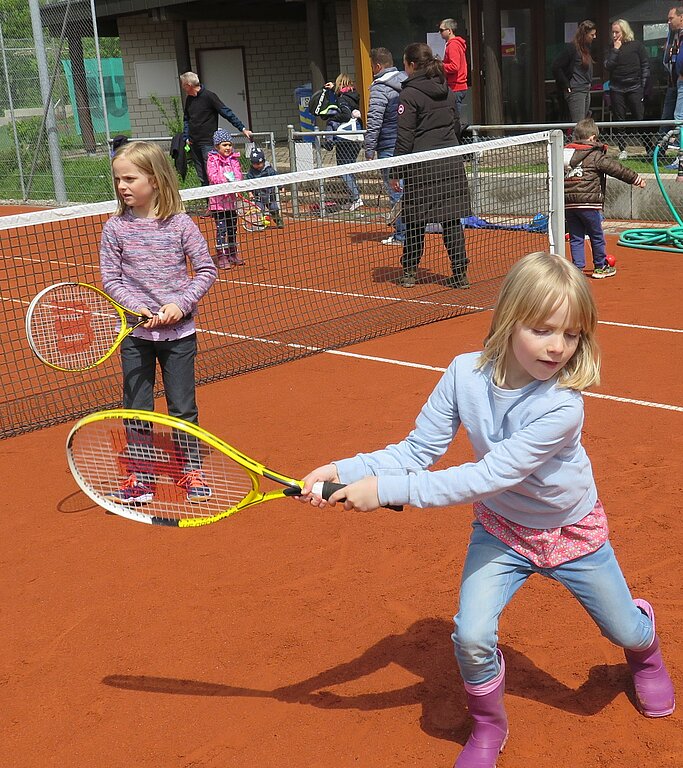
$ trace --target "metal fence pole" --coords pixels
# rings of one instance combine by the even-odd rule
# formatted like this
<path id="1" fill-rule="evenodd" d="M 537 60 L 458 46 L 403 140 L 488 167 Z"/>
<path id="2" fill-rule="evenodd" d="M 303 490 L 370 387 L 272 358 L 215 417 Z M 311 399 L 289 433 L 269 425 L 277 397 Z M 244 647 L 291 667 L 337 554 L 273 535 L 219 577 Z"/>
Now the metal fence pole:
<path id="1" fill-rule="evenodd" d="M 0 46 L 2 53 L 3 66 L 7 90 L 9 107 L 13 133 L 21 191 L 22 195 L 22 200 L 26 200 L 26 192 L 21 154 L 16 123 L 10 79 L 9 78 L 8 67 L 5 48 L 4 36 L 1 22 L 0 24 Z"/>
<path id="2" fill-rule="evenodd" d="M 550 142 L 548 146 L 549 174 L 548 180 L 549 186 L 550 218 L 548 230 L 551 252 L 564 256 L 564 241 L 565 221 L 564 198 L 564 159 L 563 155 L 564 139 L 562 131 L 553 129 L 550 133 Z"/>
<path id="3" fill-rule="evenodd" d="M 67 202 L 67 196 L 62 161 L 55 117 L 51 100 L 51 89 L 46 56 L 45 47 L 38 0 L 29 0 L 29 5 L 42 100 L 45 113 L 45 119 L 51 167 L 56 201 L 63 204 Z"/>
<path id="4" fill-rule="evenodd" d="M 94 0 L 90 0 L 91 15 L 96 56 L 103 111 L 103 118 L 107 144 L 109 147 L 111 138 L 110 133 L 106 97 L 99 42 L 99 37 L 96 13 Z"/>

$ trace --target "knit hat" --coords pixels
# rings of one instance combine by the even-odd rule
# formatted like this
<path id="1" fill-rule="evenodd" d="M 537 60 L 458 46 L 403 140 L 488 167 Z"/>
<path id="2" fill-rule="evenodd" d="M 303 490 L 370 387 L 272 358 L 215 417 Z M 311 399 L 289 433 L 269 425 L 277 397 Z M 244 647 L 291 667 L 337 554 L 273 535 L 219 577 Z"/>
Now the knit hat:
<path id="1" fill-rule="evenodd" d="M 262 150 L 255 147 L 250 152 L 249 158 L 252 164 L 256 164 L 265 162 L 265 155 Z"/>
<path id="2" fill-rule="evenodd" d="M 228 142 L 233 143 L 233 137 L 226 129 L 220 128 L 213 135 L 213 145 L 216 146 L 224 142 Z"/>

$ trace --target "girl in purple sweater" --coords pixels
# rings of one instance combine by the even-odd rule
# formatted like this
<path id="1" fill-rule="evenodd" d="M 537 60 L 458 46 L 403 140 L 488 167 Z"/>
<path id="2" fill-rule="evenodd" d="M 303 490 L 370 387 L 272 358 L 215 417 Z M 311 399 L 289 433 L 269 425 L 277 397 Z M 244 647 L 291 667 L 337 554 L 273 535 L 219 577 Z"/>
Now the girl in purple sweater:
<path id="1" fill-rule="evenodd" d="M 112 162 L 118 205 L 117 212 L 104 224 L 100 246 L 100 265 L 104 290 L 122 305 L 151 319 L 125 338 L 121 345 L 124 408 L 153 411 L 156 363 L 160 366 L 169 414 L 193 423 L 198 421 L 195 387 L 196 338 L 194 317 L 198 303 L 215 281 L 217 272 L 199 228 L 184 211 L 176 178 L 166 157 L 157 145 L 140 141 L 123 144 L 115 153 Z M 150 426 L 143 421 L 128 425 L 130 471 L 119 489 L 112 491 L 111 498 L 118 503 L 129 505 L 153 501 L 155 490 L 155 475 L 135 470 L 143 463 L 144 446 L 150 444 Z M 211 489 L 204 484 L 198 448 L 184 437 L 185 475 L 177 481 L 191 502 L 203 501 L 211 497 Z M 194 274 L 190 275 L 187 264 L 189 259 Z"/>

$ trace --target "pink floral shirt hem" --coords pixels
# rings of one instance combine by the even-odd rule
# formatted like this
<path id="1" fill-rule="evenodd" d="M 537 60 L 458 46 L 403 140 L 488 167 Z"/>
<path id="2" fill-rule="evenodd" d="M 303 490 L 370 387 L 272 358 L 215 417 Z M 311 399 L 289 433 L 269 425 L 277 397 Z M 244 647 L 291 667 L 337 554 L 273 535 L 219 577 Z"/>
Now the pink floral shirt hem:
<path id="1" fill-rule="evenodd" d="M 473 505 L 475 515 L 487 532 L 494 536 L 539 567 L 546 568 L 555 567 L 595 551 L 607 541 L 609 533 L 607 518 L 603 505 L 598 500 L 592 510 L 578 522 L 567 527 L 548 529 L 535 529 L 516 524 L 491 511 L 482 502 L 477 502 Z"/>

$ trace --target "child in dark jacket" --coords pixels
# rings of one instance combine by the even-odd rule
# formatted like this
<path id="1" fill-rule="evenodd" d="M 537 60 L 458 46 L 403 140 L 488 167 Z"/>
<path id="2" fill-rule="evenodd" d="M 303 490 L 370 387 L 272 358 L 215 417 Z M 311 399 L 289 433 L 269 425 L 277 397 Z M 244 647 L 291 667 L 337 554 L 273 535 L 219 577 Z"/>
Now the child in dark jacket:
<path id="1" fill-rule="evenodd" d="M 605 196 L 606 179 L 607 175 L 641 188 L 647 184 L 642 177 L 617 161 L 607 157 L 607 146 L 597 142 L 598 129 L 593 119 L 587 118 L 578 122 L 573 132 L 572 142 L 564 148 L 564 165 L 565 169 L 564 188 L 566 223 L 569 234 L 570 250 L 574 265 L 583 270 L 585 266 L 585 235 L 589 236 L 593 255 L 593 271 L 591 277 L 598 280 L 616 275 L 616 267 L 607 263 L 605 238 L 602 226 L 602 212 Z"/>
<path id="2" fill-rule="evenodd" d="M 331 131 L 337 131 L 340 125 L 349 121 L 353 118 L 360 119 L 360 95 L 357 91 L 354 83 L 348 74 L 343 73 L 338 75 L 334 83 L 330 82 L 326 83 L 324 88 L 329 91 L 333 91 L 337 107 L 335 114 L 330 114 L 327 118 L 326 130 Z M 356 163 L 361 146 L 357 139 L 347 139 L 334 136 L 334 143 L 337 166 Z M 360 190 L 353 174 L 343 174 L 342 178 L 350 194 L 351 200 L 348 210 L 355 211 L 364 205 Z"/>
<path id="3" fill-rule="evenodd" d="M 264 213 L 267 212 L 272 216 L 277 228 L 284 228 L 284 223 L 281 214 L 279 206 L 276 187 L 265 187 L 254 191 L 253 196 L 254 201 Z M 266 160 L 264 152 L 260 149 L 254 147 L 251 151 L 249 157 L 251 165 L 249 170 L 246 174 L 246 179 L 259 179 L 277 175 L 273 168 Z"/>

